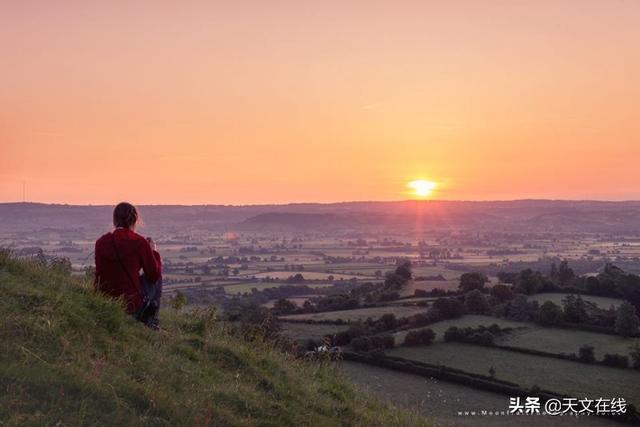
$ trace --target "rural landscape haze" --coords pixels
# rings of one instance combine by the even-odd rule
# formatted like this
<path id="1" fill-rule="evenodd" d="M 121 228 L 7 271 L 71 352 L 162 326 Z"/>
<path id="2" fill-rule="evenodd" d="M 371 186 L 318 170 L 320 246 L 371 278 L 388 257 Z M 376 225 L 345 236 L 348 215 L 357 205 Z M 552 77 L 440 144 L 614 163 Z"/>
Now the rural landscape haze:
<path id="1" fill-rule="evenodd" d="M 0 408 L 0 426 L 597 426 L 640 425 L 640 1 L 629 0 L 290 1 L 40 1 L 0 2 Z"/>

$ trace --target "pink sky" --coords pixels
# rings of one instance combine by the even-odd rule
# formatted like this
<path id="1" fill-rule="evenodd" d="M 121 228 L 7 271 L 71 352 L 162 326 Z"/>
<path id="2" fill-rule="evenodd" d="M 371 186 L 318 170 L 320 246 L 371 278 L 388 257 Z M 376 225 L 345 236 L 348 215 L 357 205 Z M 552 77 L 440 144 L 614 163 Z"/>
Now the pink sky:
<path id="1" fill-rule="evenodd" d="M 0 54 L 3 63 L 0 84 L 0 201 L 22 200 L 22 182 L 26 182 L 28 200 L 67 203 L 113 203 L 125 198 L 135 203 L 248 203 L 362 200 L 392 200 L 408 198 L 406 182 L 421 178 L 437 182 L 436 199 L 566 198 L 571 199 L 640 199 L 640 1 L 476 1 L 172 2 L 4 2 L 0 7 Z"/>

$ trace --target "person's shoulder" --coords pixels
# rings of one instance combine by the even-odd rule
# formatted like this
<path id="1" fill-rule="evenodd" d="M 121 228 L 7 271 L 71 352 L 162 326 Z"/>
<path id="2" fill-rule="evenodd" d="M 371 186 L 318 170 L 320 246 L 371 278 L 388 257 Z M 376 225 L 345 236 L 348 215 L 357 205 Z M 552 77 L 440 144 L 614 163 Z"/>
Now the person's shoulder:
<path id="1" fill-rule="evenodd" d="M 130 240 L 142 241 L 146 241 L 146 238 L 143 236 L 134 231 L 130 231 L 129 236 L 132 239 Z"/>
<path id="2" fill-rule="evenodd" d="M 96 244 L 98 244 L 105 241 L 105 240 L 109 239 L 112 233 L 111 232 L 107 232 L 109 233 L 106 233 L 101 236 L 96 240 Z"/>
<path id="3" fill-rule="evenodd" d="M 138 245 L 143 246 L 148 245 L 148 243 L 147 239 L 143 236 L 134 231 L 130 231 L 128 236 L 131 241 L 136 243 Z"/>

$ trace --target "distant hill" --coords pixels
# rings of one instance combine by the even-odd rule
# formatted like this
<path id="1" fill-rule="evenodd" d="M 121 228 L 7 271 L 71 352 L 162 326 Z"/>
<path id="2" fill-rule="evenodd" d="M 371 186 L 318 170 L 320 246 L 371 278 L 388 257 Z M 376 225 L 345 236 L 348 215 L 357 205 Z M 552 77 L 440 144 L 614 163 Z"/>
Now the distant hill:
<path id="1" fill-rule="evenodd" d="M 325 204 L 307 203 L 301 204 L 233 206 L 213 205 L 191 206 L 139 206 L 141 213 L 150 230 L 168 228 L 235 229 L 255 229 L 259 227 L 301 229 L 325 229 L 331 227 L 413 227 L 445 229 L 457 229 L 552 232 L 610 232 L 640 235 L 640 202 L 559 201 L 541 200 L 495 201 L 491 202 L 451 201 L 350 202 Z M 86 206 L 52 205 L 32 203 L 0 203 L 0 231 L 24 231 L 47 228 L 74 228 L 109 229 L 112 206 Z"/>
<path id="2" fill-rule="evenodd" d="M 318 366 L 297 360 L 276 350 L 273 345 L 259 341 L 247 341 L 225 332 L 223 327 L 204 314 L 181 315 L 167 309 L 161 312 L 162 332 L 151 331 L 125 314 L 119 303 L 95 294 L 82 279 L 25 261 L 16 260 L 0 251 L 0 424 L 5 425 L 105 425 L 134 426 L 144 425 L 225 426 L 350 426 L 427 425 L 426 421 L 400 411 L 386 407 L 357 392 L 341 378 L 340 372 L 330 366 Z"/>

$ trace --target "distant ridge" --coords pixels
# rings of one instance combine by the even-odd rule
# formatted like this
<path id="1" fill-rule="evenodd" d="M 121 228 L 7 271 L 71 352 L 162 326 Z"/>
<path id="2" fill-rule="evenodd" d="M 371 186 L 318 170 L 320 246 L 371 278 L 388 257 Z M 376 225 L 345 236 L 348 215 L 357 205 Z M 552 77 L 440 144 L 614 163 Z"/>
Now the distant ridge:
<path id="1" fill-rule="evenodd" d="M 326 204 L 308 203 L 281 205 L 228 206 L 218 205 L 179 206 L 175 205 L 139 205 L 142 216 L 150 228 L 169 226 L 182 228 L 189 226 L 211 229 L 239 229 L 254 230 L 264 227 L 276 229 L 325 229 L 329 228 L 382 226 L 436 228 L 472 228 L 476 230 L 496 230 L 518 232 L 534 231 L 541 232 L 608 232 L 640 234 L 640 202 L 531 200 L 503 201 L 424 201 L 409 200 L 393 202 L 347 202 Z M 0 230 L 25 232 L 31 229 L 85 227 L 102 229 L 109 228 L 113 206 L 89 206 L 55 205 L 32 203 L 0 203 Z"/>

